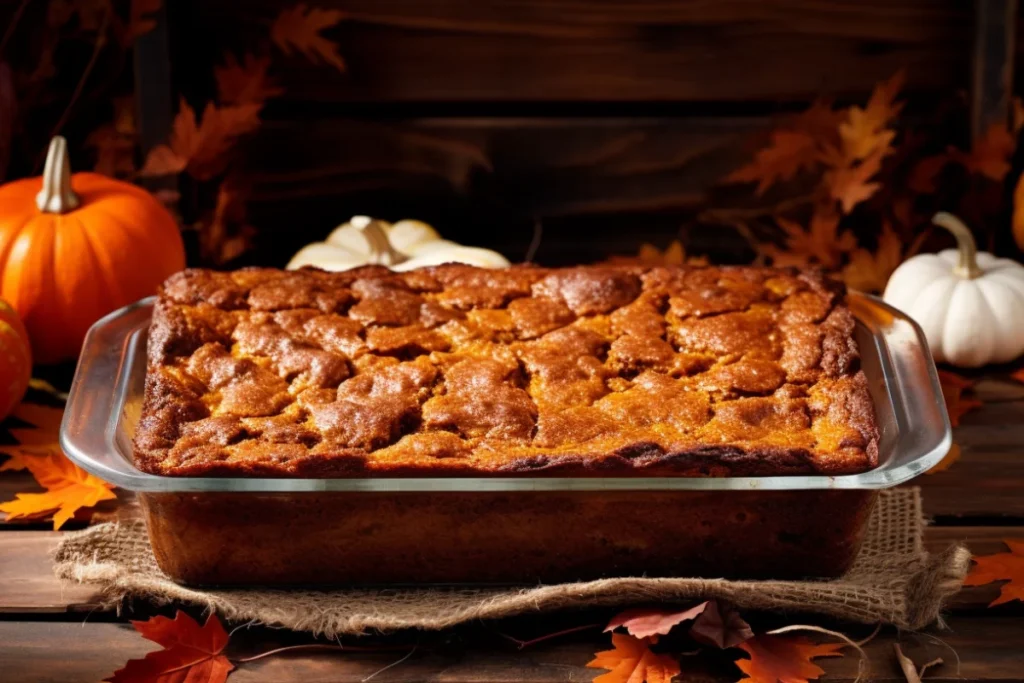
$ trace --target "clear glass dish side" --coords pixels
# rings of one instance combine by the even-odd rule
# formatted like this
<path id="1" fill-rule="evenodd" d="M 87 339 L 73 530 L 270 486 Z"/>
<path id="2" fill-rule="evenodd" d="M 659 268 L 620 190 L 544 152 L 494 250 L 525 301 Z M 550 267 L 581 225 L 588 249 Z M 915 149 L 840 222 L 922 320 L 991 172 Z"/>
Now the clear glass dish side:
<path id="1" fill-rule="evenodd" d="M 328 491 L 398 492 L 489 491 L 665 491 L 882 489 L 908 481 L 938 463 L 948 450 L 953 439 L 935 367 L 920 328 L 904 314 L 871 296 L 852 292 L 849 303 L 858 321 L 856 333 L 880 428 L 880 466 L 858 475 L 700 478 L 568 478 L 564 477 L 338 478 L 333 479 L 164 477 L 141 472 L 132 465 L 132 437 L 141 413 L 146 361 L 146 337 L 154 299 L 145 299 L 113 313 L 98 321 L 86 336 L 61 429 L 61 443 L 68 456 L 82 468 L 124 489 L 143 492 L 305 492 Z"/>

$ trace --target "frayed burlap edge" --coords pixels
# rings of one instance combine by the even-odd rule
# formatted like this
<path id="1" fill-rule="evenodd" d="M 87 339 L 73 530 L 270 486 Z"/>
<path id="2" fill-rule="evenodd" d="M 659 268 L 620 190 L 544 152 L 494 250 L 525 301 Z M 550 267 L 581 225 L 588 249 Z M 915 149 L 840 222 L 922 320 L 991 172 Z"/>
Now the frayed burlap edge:
<path id="1" fill-rule="evenodd" d="M 849 573 L 828 581 L 737 581 L 691 578 L 621 578 L 521 588 L 468 587 L 374 588 L 328 590 L 220 589 L 203 590 L 177 585 L 160 571 L 150 549 L 144 523 L 140 519 L 104 524 L 66 535 L 56 552 L 56 575 L 63 579 L 97 585 L 104 608 L 118 608 L 134 598 L 157 604 L 176 602 L 198 605 L 233 622 L 248 622 L 331 636 L 372 632 L 386 633 L 408 628 L 439 630 L 472 620 L 507 617 L 524 613 L 584 607 L 720 598 L 747 609 L 815 613 L 863 623 L 889 623 L 905 629 L 919 629 L 937 620 L 944 601 L 959 590 L 970 564 L 970 554 L 963 546 L 954 546 L 935 556 L 923 550 L 923 520 L 918 489 L 883 490 L 871 518 L 862 549 Z"/>

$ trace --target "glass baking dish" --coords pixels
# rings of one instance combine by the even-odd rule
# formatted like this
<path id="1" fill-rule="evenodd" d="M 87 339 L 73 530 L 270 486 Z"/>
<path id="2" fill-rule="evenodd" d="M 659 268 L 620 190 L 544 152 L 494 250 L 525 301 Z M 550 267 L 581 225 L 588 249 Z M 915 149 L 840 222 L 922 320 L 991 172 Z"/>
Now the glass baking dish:
<path id="1" fill-rule="evenodd" d="M 441 582 L 545 582 L 627 575 L 758 577 L 790 578 L 840 575 L 853 561 L 878 490 L 908 481 L 938 463 L 951 446 L 951 430 L 934 365 L 920 329 L 907 316 L 873 297 L 852 292 L 848 300 L 857 320 L 856 334 L 880 429 L 879 467 L 858 475 L 695 478 L 568 478 L 564 477 L 332 478 L 328 479 L 169 477 L 147 474 L 133 467 L 132 440 L 141 411 L 146 364 L 145 346 L 153 299 L 142 300 L 98 320 L 86 337 L 61 428 L 61 443 L 68 456 L 85 470 L 140 497 L 157 561 L 169 576 L 184 583 L 204 585 L 264 585 Z"/>

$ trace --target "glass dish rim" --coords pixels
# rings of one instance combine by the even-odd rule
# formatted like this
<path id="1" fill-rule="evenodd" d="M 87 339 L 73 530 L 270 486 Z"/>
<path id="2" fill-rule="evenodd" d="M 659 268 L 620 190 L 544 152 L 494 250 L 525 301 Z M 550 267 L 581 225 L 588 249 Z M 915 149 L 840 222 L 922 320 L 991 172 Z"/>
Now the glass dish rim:
<path id="1" fill-rule="evenodd" d="M 120 356 L 116 365 L 116 380 L 105 410 L 98 417 L 104 417 L 101 444 L 82 445 L 82 435 L 73 433 L 72 422 L 83 397 L 83 368 L 96 353 L 96 338 L 143 309 L 152 308 L 155 297 L 148 297 L 108 314 L 94 324 L 86 338 L 60 430 L 60 443 L 65 452 L 78 466 L 120 488 L 143 493 L 198 493 L 445 492 L 584 491 L 680 491 L 865 490 L 888 488 L 905 482 L 928 470 L 939 462 L 952 444 L 952 431 L 943 402 L 938 375 L 921 328 L 909 317 L 876 297 L 851 291 L 849 296 L 859 298 L 895 319 L 909 323 L 916 337 L 916 352 L 924 357 L 931 391 L 930 401 L 937 401 L 943 421 L 941 438 L 934 447 L 899 466 L 886 468 L 881 452 L 879 466 L 867 472 L 850 475 L 800 475 L 749 477 L 570 477 L 548 476 L 516 477 L 428 477 L 406 478 L 379 477 L 326 478 L 173 477 L 150 474 L 137 469 L 117 446 L 117 432 L 123 407 L 128 396 L 131 365 L 146 355 L 141 340 L 144 326 L 136 325 L 120 332 Z M 112 453 L 106 462 L 90 453 L 97 447 Z M 883 360 L 883 376 L 891 397 L 890 378 Z"/>

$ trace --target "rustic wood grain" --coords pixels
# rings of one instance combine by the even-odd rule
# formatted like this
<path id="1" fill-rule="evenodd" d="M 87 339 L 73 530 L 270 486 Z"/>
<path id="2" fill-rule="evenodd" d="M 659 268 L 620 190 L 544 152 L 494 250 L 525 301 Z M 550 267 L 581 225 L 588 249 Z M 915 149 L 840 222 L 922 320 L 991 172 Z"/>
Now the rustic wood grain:
<path id="1" fill-rule="evenodd" d="M 298 53 L 286 58 L 275 52 L 276 69 L 287 88 L 285 99 L 298 102 L 555 101 L 687 101 L 806 100 L 825 89 L 839 95 L 860 94 L 901 68 L 907 67 L 912 88 L 948 91 L 967 87 L 972 17 L 970 3 L 922 0 L 830 0 L 810 3 L 797 0 L 733 0 L 711 3 L 694 0 L 657 0 L 640 4 L 622 0 L 580 4 L 561 0 L 515 0 L 511 2 L 459 2 L 404 0 L 335 0 L 316 3 L 318 7 L 342 9 L 347 18 L 324 35 L 337 42 L 349 69 L 345 75 L 326 65 L 316 67 Z M 237 3 L 219 0 L 191 4 L 171 15 L 172 33 L 181 44 L 183 68 L 190 62 L 208 69 L 207 62 L 187 55 L 208 45 L 213 60 L 223 48 L 266 43 L 271 22 L 284 4 L 278 0 Z"/>
<path id="2" fill-rule="evenodd" d="M 0 613 L 12 614 L 23 613 L 53 613 L 95 609 L 97 600 L 93 587 L 71 583 L 62 584 L 53 574 L 52 554 L 64 532 L 28 531 L 9 531 L 0 534 Z"/>
<path id="3" fill-rule="evenodd" d="M 947 471 L 922 476 L 913 483 L 922 486 L 925 512 L 937 517 L 960 519 L 981 518 L 1003 518 L 1012 519 L 1024 517 L 1024 400 L 988 400 L 989 392 L 1004 395 L 1017 391 L 1015 387 L 1003 382 L 992 385 L 981 382 L 978 386 L 978 395 L 985 402 L 984 406 L 965 415 L 954 432 L 954 440 L 962 449 L 961 460 Z"/>
<path id="4" fill-rule="evenodd" d="M 361 681 L 380 670 L 374 681 L 475 681 L 493 683 L 521 683 L 592 680 L 600 671 L 584 667 L 596 650 L 607 648 L 608 635 L 582 634 L 520 650 L 491 633 L 488 642 L 473 642 L 470 649 L 429 634 L 423 636 L 411 657 L 382 672 L 413 649 L 407 636 L 398 649 L 379 652 L 335 652 L 291 653 L 242 664 L 231 675 L 232 683 L 251 681 L 301 682 L 305 683 Z M 8 680 L 43 681 L 94 681 L 110 675 L 128 659 L 142 656 L 157 647 L 137 635 L 127 624 L 22 622 L 0 622 L 0 657 Z M 987 681 L 1020 680 L 1020 642 L 1024 642 L 1024 619 L 951 618 L 949 631 L 920 634 L 897 634 L 887 630 L 865 647 L 869 662 L 868 681 L 904 681 L 894 659 L 892 645 L 899 641 L 905 653 L 919 663 L 940 656 L 950 662 L 930 672 L 929 680 Z M 226 653 L 235 660 L 298 641 L 294 637 L 253 628 L 236 637 Z M 725 661 L 713 665 L 696 658 L 684 658 L 686 680 L 735 680 L 741 673 Z M 852 681 L 857 677 L 858 657 L 849 652 L 843 658 L 818 660 L 829 681 Z M 958 671 L 951 651 L 958 653 L 961 663 Z"/>
<path id="5" fill-rule="evenodd" d="M 547 264 L 595 261 L 614 253 L 633 253 L 644 239 L 665 246 L 700 207 L 706 206 L 717 181 L 750 158 L 751 144 L 771 123 L 763 117 L 699 118 L 424 118 L 388 121 L 336 119 L 308 122 L 268 122 L 246 145 L 236 167 L 247 198 L 247 221 L 257 229 L 256 252 L 249 257 L 264 264 L 282 265 L 303 244 L 323 238 L 334 227 L 357 213 L 392 219 L 415 217 L 432 223 L 449 239 L 496 248 L 515 261 L 522 260 L 532 239 L 535 219 L 543 221 L 544 233 L 536 260 Z M 718 226 L 687 235 L 687 243 L 701 250 L 700 242 L 716 245 L 718 259 L 744 257 L 746 244 L 735 231 Z"/>

